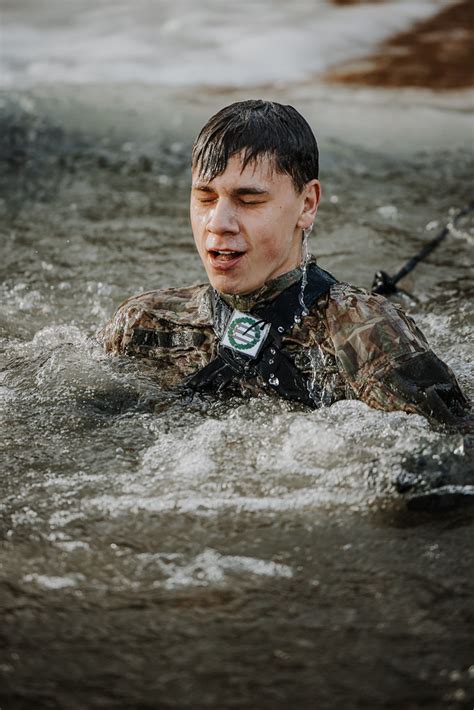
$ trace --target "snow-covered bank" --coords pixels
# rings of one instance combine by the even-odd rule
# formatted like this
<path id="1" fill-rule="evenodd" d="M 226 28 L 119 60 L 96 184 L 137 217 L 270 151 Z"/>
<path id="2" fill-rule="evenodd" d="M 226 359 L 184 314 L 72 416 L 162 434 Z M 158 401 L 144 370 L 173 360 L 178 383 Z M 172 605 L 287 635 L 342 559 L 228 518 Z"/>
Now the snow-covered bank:
<path id="1" fill-rule="evenodd" d="M 297 0 L 291 4 L 274 0 L 244 0 L 234 5 L 216 0 L 203 0 L 198 4 L 190 0 L 137 0 L 133 3 L 128 0 L 77 0 L 73 3 L 65 3 L 60 0 L 19 0 L 7 3 L 2 15 L 3 33 L 1 84 L 5 87 L 29 87 L 46 82 L 76 84 L 142 82 L 153 85 L 182 86 L 202 85 L 235 87 L 297 82 L 319 74 L 338 62 L 363 56 L 374 50 L 378 43 L 450 5 L 449 0 L 393 0 L 388 2 L 341 5 L 324 0 Z"/>

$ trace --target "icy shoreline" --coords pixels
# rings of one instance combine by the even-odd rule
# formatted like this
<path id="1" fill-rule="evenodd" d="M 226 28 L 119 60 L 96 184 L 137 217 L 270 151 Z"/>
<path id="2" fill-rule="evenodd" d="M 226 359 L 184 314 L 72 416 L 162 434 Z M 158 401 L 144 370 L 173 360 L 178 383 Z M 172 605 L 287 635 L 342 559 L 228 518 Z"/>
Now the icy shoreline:
<path id="1" fill-rule="evenodd" d="M 335 64 L 367 55 L 375 50 L 379 43 L 450 6 L 447 0 L 396 0 L 378 3 L 337 4 L 321 0 L 315 3 L 303 0 L 287 5 L 268 0 L 255 3 L 245 0 L 234 7 L 214 0 L 206 0 L 197 6 L 190 0 L 149 2 L 138 0 L 134 3 L 82 0 L 66 6 L 58 0 L 50 0 L 46 6 L 26 0 L 8 6 L 3 13 L 3 68 L 0 84 L 5 87 L 32 87 L 42 83 L 83 85 L 93 83 L 119 84 L 139 82 L 155 86 L 189 86 L 250 87 L 268 83 L 290 85 L 322 74 Z"/>

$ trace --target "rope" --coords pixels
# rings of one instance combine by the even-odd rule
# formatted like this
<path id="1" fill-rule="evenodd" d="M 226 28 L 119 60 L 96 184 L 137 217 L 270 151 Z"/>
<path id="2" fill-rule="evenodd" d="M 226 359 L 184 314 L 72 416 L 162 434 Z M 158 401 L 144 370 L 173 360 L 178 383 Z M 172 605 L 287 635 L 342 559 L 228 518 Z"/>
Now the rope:
<path id="1" fill-rule="evenodd" d="M 381 270 L 376 272 L 372 286 L 371 293 L 380 294 L 386 295 L 395 293 L 398 290 L 396 284 L 415 268 L 419 262 L 426 258 L 429 254 L 433 252 L 446 237 L 459 220 L 474 210 L 474 201 L 458 212 L 452 220 L 437 235 L 420 250 L 420 252 L 408 260 L 393 277 Z"/>

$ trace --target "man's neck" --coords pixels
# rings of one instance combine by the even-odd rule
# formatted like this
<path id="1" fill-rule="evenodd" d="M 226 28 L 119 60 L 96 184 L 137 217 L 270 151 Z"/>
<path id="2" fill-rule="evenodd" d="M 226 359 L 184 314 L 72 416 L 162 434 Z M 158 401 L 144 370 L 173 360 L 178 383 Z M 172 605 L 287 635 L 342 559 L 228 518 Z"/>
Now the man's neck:
<path id="1" fill-rule="evenodd" d="M 257 289 L 247 294 L 230 294 L 216 291 L 228 305 L 240 311 L 247 312 L 254 308 L 258 304 L 272 301 L 275 298 L 283 291 L 302 278 L 303 269 L 300 265 L 274 278 L 270 279 Z M 307 263 L 316 261 L 313 257 Z"/>

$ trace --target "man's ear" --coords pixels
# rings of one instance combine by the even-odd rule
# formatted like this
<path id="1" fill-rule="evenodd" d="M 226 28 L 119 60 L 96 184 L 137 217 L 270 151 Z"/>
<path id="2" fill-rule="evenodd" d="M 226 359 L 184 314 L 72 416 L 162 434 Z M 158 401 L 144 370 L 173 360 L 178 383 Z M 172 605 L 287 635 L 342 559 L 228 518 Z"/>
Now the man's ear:
<path id="1" fill-rule="evenodd" d="M 303 189 L 302 194 L 303 202 L 302 211 L 298 220 L 297 226 L 303 229 L 309 228 L 314 222 L 321 197 L 321 185 L 318 179 L 313 179 L 307 183 Z"/>

